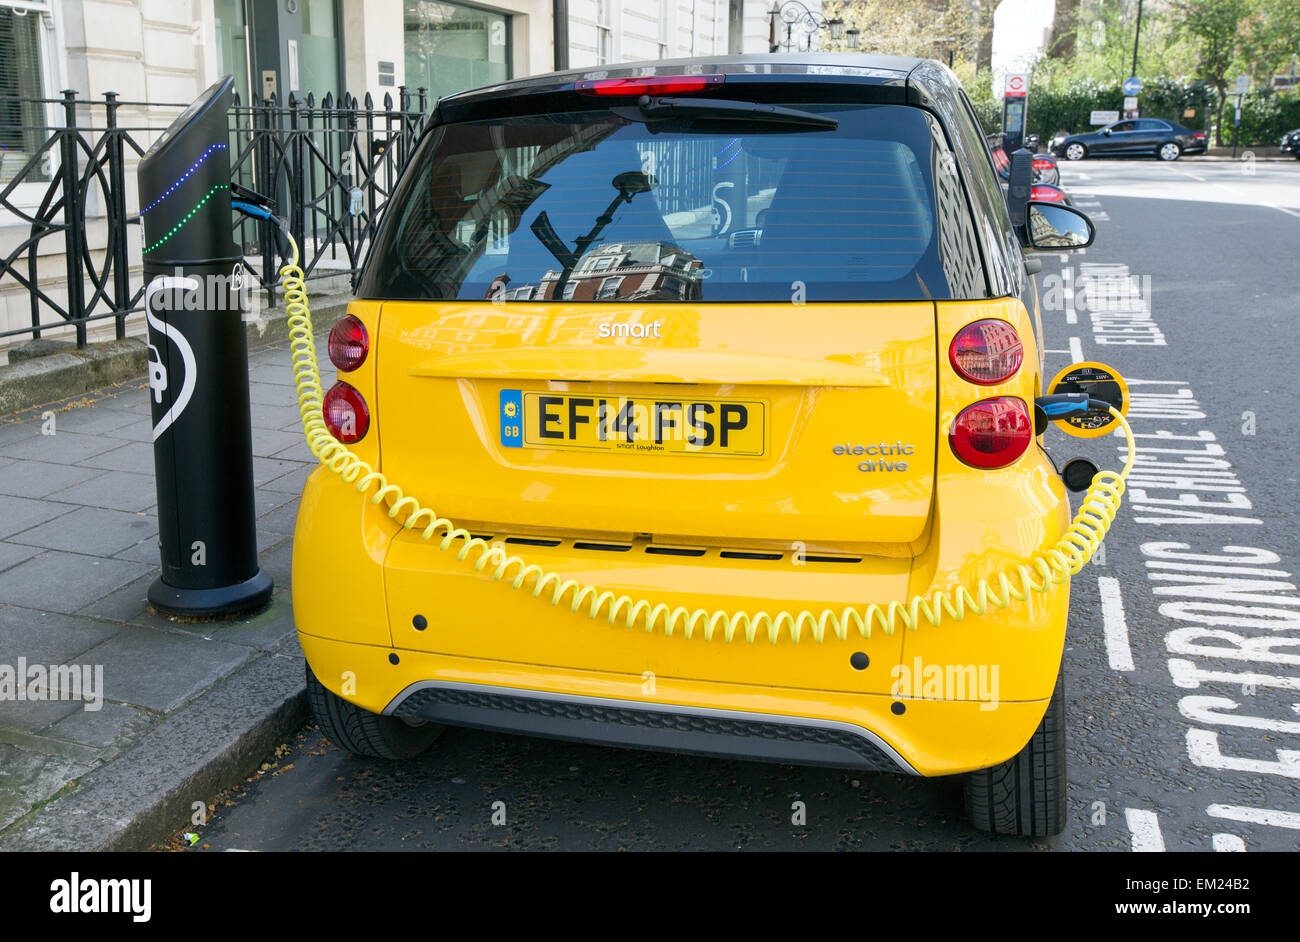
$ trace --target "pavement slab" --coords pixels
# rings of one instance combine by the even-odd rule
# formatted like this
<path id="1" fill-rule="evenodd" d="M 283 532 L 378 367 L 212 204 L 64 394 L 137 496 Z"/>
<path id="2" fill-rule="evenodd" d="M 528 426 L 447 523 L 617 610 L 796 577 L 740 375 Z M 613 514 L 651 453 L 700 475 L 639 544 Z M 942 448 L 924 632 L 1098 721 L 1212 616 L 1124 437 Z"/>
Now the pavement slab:
<path id="1" fill-rule="evenodd" d="M 11 542 L 98 556 L 111 556 L 157 533 L 156 518 L 144 513 L 130 513 L 98 507 L 80 506 L 38 525 L 8 537 Z M 62 504 L 51 503 L 51 507 L 68 507 Z"/>
<path id="2" fill-rule="evenodd" d="M 37 460 L 12 461 L 0 477 L 0 494 L 30 498 L 42 498 L 59 491 L 93 479 L 99 472 L 93 469 Z"/>
<path id="3" fill-rule="evenodd" d="M 47 495 L 50 500 L 77 504 L 88 507 L 131 512 L 145 511 L 156 505 L 157 495 L 155 480 L 152 475 L 125 471 L 92 472 L 88 469 L 74 469 L 90 473 L 90 478 L 63 489 L 51 492 Z"/>
<path id="4" fill-rule="evenodd" d="M 75 612 L 149 571 L 151 567 L 143 563 L 57 551 L 46 551 L 0 574 L 0 603 L 9 603 L 29 608 L 68 613 Z"/>

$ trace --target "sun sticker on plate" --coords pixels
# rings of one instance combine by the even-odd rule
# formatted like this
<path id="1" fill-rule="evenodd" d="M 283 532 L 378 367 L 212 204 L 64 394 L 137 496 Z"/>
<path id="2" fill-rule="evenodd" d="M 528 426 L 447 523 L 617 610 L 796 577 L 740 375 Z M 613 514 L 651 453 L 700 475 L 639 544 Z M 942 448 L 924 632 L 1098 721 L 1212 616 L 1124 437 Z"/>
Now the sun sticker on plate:
<path id="1" fill-rule="evenodd" d="M 517 389 L 501 389 L 500 394 L 500 438 L 502 445 L 509 447 L 521 447 L 523 443 L 522 428 L 523 409 L 522 398 L 522 391 Z"/>

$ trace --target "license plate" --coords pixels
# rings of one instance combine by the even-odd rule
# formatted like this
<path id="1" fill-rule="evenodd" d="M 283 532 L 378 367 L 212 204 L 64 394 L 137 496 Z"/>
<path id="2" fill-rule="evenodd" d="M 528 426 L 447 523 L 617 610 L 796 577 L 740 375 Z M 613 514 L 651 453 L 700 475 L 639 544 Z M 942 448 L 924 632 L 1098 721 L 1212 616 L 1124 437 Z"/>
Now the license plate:
<path id="1" fill-rule="evenodd" d="M 506 389 L 500 391 L 500 440 L 503 446 L 645 454 L 666 454 L 760 458 L 766 454 L 767 401 L 663 396 L 629 397 L 548 393 Z"/>

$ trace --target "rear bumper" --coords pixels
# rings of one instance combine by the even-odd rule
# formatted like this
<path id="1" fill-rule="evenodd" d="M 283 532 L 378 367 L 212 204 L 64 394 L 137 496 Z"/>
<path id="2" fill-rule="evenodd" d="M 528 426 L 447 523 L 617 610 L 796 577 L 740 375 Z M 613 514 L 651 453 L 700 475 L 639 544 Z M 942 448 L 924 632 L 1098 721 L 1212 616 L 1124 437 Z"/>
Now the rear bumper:
<path id="1" fill-rule="evenodd" d="M 1049 701 L 999 702 L 994 709 L 975 701 L 930 700 L 832 691 L 818 691 L 656 678 L 652 685 L 640 676 L 400 651 L 394 664 L 391 649 L 298 635 L 313 672 L 326 687 L 373 712 L 447 724 L 620 747 L 693 753 L 730 758 L 933 776 L 961 773 L 998 763 L 1019 751 L 1042 719 Z"/>
<path id="2" fill-rule="evenodd" d="M 916 774 L 914 769 L 886 741 L 862 726 L 831 720 L 634 701 L 440 681 L 420 681 L 400 693 L 384 713 L 410 719 L 636 749 L 693 753 L 720 757 Z"/>
<path id="3" fill-rule="evenodd" d="M 397 534 L 385 513 L 322 469 L 306 482 L 295 539 L 292 590 L 301 647 L 321 684 L 365 709 L 446 723 L 623 746 L 863 769 L 887 769 L 935 777 L 996 765 L 1020 751 L 1042 718 L 1058 673 L 1068 610 L 1068 584 L 981 616 L 860 637 L 768 641 L 761 636 L 751 643 L 630 630 L 512 590 L 407 533 Z M 1059 533 L 1069 516 L 1057 476 L 1027 462 L 1024 468 L 976 483 L 949 476 L 940 487 L 953 489 L 926 548 L 916 559 L 891 561 L 901 572 L 860 576 L 885 580 L 880 591 L 864 595 L 860 578 L 777 563 L 755 563 L 742 584 L 725 568 L 649 569 L 646 563 L 592 563 L 592 555 L 554 547 L 546 562 L 584 581 L 637 592 L 654 580 L 662 582 L 654 597 L 749 608 L 776 606 L 785 587 L 798 584 L 822 603 L 851 605 L 926 592 L 930 587 L 992 575 Z M 930 687 L 926 670 L 950 671 L 968 668 L 965 692 Z M 662 589 L 691 578 L 696 591 L 676 598 Z M 900 690 L 893 686 L 899 668 L 909 669 L 915 688 Z M 867 669 L 854 668 L 850 655 L 869 654 Z M 991 699 L 977 689 L 987 676 L 993 680 Z M 408 562 L 397 566 L 404 545 Z"/>

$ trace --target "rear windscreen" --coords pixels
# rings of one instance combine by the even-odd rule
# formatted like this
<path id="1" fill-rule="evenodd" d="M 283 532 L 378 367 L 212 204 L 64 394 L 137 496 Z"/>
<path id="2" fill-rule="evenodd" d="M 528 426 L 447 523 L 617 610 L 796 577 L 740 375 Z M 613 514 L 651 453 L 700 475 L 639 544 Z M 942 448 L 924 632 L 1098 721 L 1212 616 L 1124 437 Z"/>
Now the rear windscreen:
<path id="1" fill-rule="evenodd" d="M 459 123 L 435 128 L 422 143 L 393 200 L 361 285 L 361 296 L 386 299 L 496 299 L 514 301 L 819 301 L 940 299 L 958 296 L 940 258 L 940 239 L 934 202 L 935 136 L 923 111 L 901 105 L 800 105 L 800 109 L 837 118 L 836 130 L 792 130 L 773 125 L 702 131 L 688 124 L 670 128 L 598 110 Z"/>

